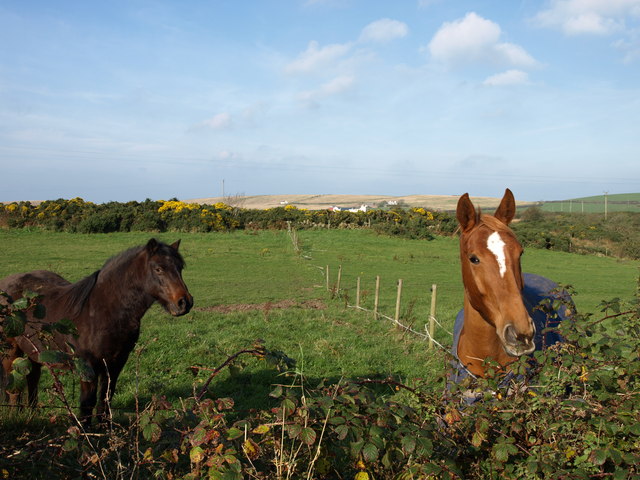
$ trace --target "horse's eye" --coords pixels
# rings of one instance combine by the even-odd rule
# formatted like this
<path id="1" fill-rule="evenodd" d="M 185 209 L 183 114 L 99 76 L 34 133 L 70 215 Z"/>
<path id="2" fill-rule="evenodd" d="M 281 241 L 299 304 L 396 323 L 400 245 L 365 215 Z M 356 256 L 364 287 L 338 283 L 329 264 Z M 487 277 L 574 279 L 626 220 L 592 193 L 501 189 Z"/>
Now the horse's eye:
<path id="1" fill-rule="evenodd" d="M 474 264 L 478 264 L 480 263 L 480 259 L 475 255 L 471 255 L 469 258 L 470 262 Z"/>
<path id="2" fill-rule="evenodd" d="M 164 271 L 163 267 L 159 266 L 156 266 L 155 268 L 155 272 L 158 274 L 162 274 Z"/>

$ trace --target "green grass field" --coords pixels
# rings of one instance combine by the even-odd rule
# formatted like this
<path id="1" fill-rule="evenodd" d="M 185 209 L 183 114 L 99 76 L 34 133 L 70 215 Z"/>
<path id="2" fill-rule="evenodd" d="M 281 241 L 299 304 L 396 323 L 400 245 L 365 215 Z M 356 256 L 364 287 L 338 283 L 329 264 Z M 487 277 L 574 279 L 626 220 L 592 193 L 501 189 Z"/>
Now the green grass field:
<path id="1" fill-rule="evenodd" d="M 300 255 L 296 253 L 287 231 L 238 232 L 229 234 L 160 234 L 159 239 L 169 242 L 182 238 L 181 250 L 188 265 L 183 275 L 196 302 L 193 311 L 182 318 L 173 318 L 155 305 L 143 319 L 141 339 L 119 381 L 114 408 L 132 410 L 137 395 L 143 403 L 155 395 L 165 395 L 172 401 L 189 396 L 208 375 L 204 372 L 194 378 L 188 367 L 195 365 L 217 367 L 231 354 L 251 346 L 256 339 L 263 339 L 268 348 L 281 350 L 297 360 L 299 368 L 311 382 L 324 378 L 398 376 L 409 384 L 421 381 L 432 382 L 446 368 L 447 356 L 438 349 L 430 350 L 420 337 L 401 331 L 390 322 L 344 305 L 355 303 L 356 277 L 361 277 L 362 305 L 371 309 L 376 275 L 381 277 L 380 311 L 388 316 L 394 315 L 397 279 L 403 278 L 402 322 L 422 331 L 428 318 L 431 284 L 438 284 L 437 317 L 444 327 L 437 329 L 436 339 L 450 347 L 452 323 L 462 303 L 457 238 L 438 238 L 430 242 L 380 236 L 366 230 L 298 231 Z M 11 273 L 43 268 L 55 271 L 74 282 L 98 269 L 110 257 L 129 247 L 147 242 L 151 235 L 139 233 L 92 235 L 18 231 L 0 231 L 0 278 Z M 573 285 L 578 293 L 575 299 L 579 311 L 594 312 L 600 301 L 617 297 L 633 299 L 637 287 L 638 263 L 530 249 L 523 258 L 524 271 L 539 273 L 560 283 Z M 279 379 L 276 372 L 257 360 L 247 359 L 246 368 L 232 375 L 229 370 L 216 377 L 210 388 L 215 396 L 233 396 L 240 410 L 264 406 L 268 392 Z M 342 265 L 341 294 L 333 299 L 326 290 L 324 268 L 330 266 L 330 284 L 335 285 L 338 267 Z M 75 406 L 78 384 L 69 378 L 68 388 Z M 289 301 L 286 308 L 276 308 L 281 301 Z M 44 391 L 39 399 L 50 404 Z"/>

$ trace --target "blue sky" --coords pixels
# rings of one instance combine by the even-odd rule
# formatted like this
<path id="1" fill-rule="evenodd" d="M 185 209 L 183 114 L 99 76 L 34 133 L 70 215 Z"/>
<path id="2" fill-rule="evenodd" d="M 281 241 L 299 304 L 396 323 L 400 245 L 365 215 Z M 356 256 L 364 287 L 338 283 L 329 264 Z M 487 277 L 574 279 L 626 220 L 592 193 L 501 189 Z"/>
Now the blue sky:
<path id="1" fill-rule="evenodd" d="M 470 194 L 474 196 L 500 196 L 507 186 L 522 200 L 549 200 L 610 193 L 640 192 L 640 0 L 467 1 L 463 0 L 370 0 L 48 1 L 4 0 L 0 10 L 0 201 L 81 198 L 96 202 L 220 196 L 224 179 L 225 194 Z"/>

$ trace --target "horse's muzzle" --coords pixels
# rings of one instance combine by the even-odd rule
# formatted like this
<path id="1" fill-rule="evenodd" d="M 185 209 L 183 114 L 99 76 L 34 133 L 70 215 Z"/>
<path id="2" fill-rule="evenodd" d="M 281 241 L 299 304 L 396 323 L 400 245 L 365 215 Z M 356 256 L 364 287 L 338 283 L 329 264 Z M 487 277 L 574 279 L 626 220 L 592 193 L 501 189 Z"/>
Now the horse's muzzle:
<path id="1" fill-rule="evenodd" d="M 501 338 L 506 353 L 512 356 L 517 357 L 532 353 L 535 349 L 534 337 L 535 335 L 535 328 L 531 322 L 532 330 L 530 334 L 519 334 L 513 324 L 507 324 L 504 329 Z"/>
<path id="2" fill-rule="evenodd" d="M 174 316 L 181 316 L 187 314 L 191 309 L 193 305 L 193 297 L 188 293 L 176 301 L 178 302 L 168 304 L 169 313 Z"/>

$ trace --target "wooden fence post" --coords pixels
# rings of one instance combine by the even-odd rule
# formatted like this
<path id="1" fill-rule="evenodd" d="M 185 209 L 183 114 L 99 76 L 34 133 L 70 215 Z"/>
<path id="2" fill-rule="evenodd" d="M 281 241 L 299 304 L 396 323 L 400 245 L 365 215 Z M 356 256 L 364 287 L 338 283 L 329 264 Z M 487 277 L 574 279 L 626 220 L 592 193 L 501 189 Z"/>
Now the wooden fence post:
<path id="1" fill-rule="evenodd" d="M 361 280 L 359 276 L 357 277 L 356 296 L 356 308 L 359 308 L 360 306 L 360 282 Z"/>
<path id="2" fill-rule="evenodd" d="M 329 269 L 329 265 L 326 265 L 326 271 L 325 269 L 326 279 L 326 290 L 329 291 L 330 289 Z"/>
<path id="3" fill-rule="evenodd" d="M 431 304 L 429 320 L 429 349 L 433 349 L 433 336 L 435 332 L 435 317 L 436 313 L 437 293 L 437 285 L 432 283 L 431 291 L 432 295 L 431 296 Z"/>
<path id="4" fill-rule="evenodd" d="M 340 290 L 341 279 L 342 271 L 342 265 L 339 265 L 337 280 L 336 289 L 336 294 L 339 294 Z"/>
<path id="5" fill-rule="evenodd" d="M 395 320 L 397 324 L 399 321 L 400 309 L 401 299 L 403 280 L 399 278 L 398 282 L 397 293 L 396 305 L 395 314 Z"/>
<path id="6" fill-rule="evenodd" d="M 380 276 L 376 276 L 375 298 L 374 301 L 374 319 L 377 319 L 378 317 L 379 294 L 380 284 Z"/>

